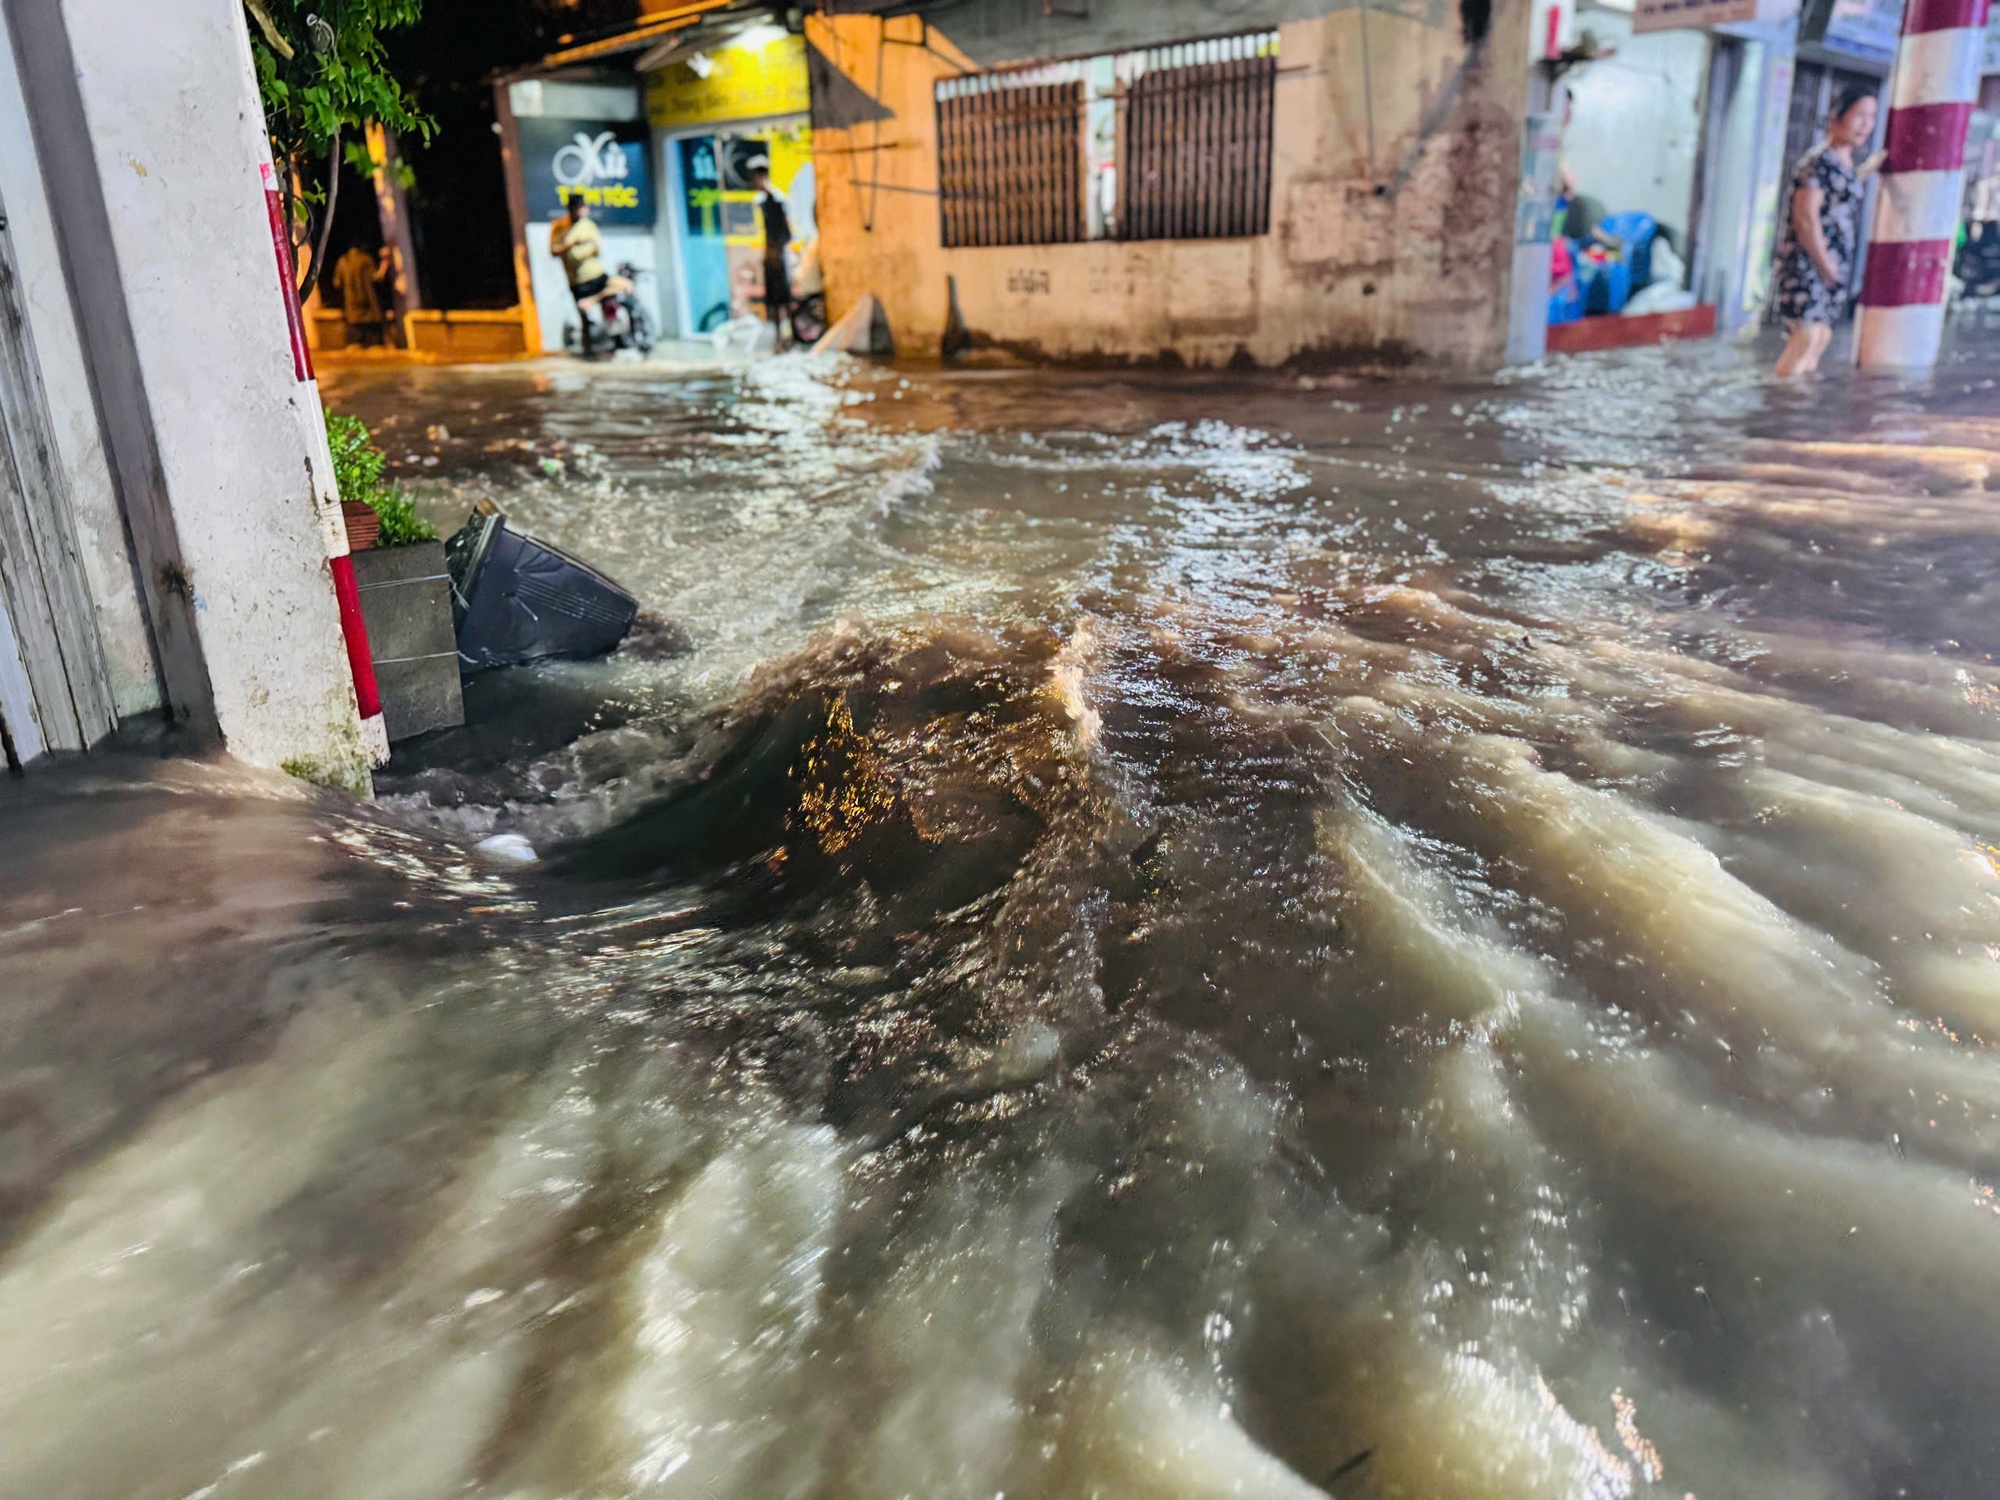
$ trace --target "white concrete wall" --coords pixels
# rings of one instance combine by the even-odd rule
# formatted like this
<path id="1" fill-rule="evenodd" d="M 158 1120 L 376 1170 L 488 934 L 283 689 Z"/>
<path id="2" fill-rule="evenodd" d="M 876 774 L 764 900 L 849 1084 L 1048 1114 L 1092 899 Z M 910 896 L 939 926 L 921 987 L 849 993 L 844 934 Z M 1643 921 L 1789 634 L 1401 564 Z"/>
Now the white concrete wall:
<path id="1" fill-rule="evenodd" d="M 123 293 L 219 728 L 230 752 L 255 764 L 290 766 L 349 785 L 366 785 L 366 761 L 327 557 L 315 510 L 312 388 L 297 383 L 259 169 L 268 154 L 239 0 L 60 0 L 122 286 L 90 289 L 92 296 Z"/>
<path id="2" fill-rule="evenodd" d="M 1708 68 L 1708 38 L 1703 32 L 1684 29 L 1633 35 L 1629 17 L 1596 8 L 1580 13 L 1579 24 L 1593 31 L 1616 54 L 1578 69 L 1569 79 L 1575 102 L 1573 119 L 1565 135 L 1564 156 L 1580 192 L 1600 202 L 1606 212 L 1644 211 L 1671 229 L 1683 254 L 1687 249 L 1692 192 L 1701 140 L 1700 102 Z"/>
<path id="3" fill-rule="evenodd" d="M 161 695 L 119 502 L 103 447 L 96 408 L 14 56 L 4 11 L 0 11 L 0 200 L 7 204 L 9 227 L 59 460 L 70 496 L 80 558 L 95 607 L 97 626 L 115 706 L 121 718 L 159 708 Z"/>

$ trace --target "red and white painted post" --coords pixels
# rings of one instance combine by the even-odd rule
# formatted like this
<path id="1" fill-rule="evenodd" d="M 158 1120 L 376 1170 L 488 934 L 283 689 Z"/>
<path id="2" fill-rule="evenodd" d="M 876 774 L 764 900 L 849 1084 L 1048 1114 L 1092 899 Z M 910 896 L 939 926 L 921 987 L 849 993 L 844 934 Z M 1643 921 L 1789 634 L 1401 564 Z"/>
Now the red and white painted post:
<path id="1" fill-rule="evenodd" d="M 1940 351 L 1951 258 L 1962 209 L 1964 144 L 1979 89 L 1989 0 L 1906 0 L 1902 37 L 1890 87 L 1887 151 L 1861 292 L 1855 347 L 1856 364 L 1871 369 L 1926 367 L 1935 363 Z"/>
<path id="2" fill-rule="evenodd" d="M 307 438 L 313 470 L 316 515 L 326 548 L 361 726 L 364 747 L 372 766 L 387 765 L 390 750 L 373 661 L 338 493 L 324 417 L 297 291 L 297 275 L 275 165 L 267 159 L 262 166 L 267 207 L 291 342 L 295 377 L 303 388 L 303 399 L 294 404 Z"/>

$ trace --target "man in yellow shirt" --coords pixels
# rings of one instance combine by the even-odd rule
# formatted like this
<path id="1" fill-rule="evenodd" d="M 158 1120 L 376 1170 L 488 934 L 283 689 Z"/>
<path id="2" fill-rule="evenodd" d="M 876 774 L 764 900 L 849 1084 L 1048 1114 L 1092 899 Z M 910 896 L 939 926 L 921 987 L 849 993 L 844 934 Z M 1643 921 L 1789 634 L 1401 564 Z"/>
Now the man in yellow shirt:
<path id="1" fill-rule="evenodd" d="M 334 265 L 332 276 L 333 285 L 340 298 L 343 316 L 350 340 L 359 345 L 372 346 L 382 343 L 384 316 L 377 290 L 378 258 L 356 243 Z"/>
<path id="2" fill-rule="evenodd" d="M 602 261 L 602 241 L 599 229 L 591 219 L 588 205 L 579 194 L 567 202 L 568 217 L 552 225 L 550 252 L 562 260 L 570 287 L 581 314 L 587 318 L 607 290 L 610 280 Z"/>

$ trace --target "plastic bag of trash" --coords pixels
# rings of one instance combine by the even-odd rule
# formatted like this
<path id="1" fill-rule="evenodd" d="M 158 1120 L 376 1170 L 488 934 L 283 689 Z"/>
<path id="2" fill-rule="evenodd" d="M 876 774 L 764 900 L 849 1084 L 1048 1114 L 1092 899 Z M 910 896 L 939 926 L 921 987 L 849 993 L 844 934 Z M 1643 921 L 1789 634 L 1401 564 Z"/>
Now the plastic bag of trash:
<path id="1" fill-rule="evenodd" d="M 717 353 L 722 356 L 751 357 L 774 352 L 776 335 L 775 327 L 763 319 L 746 316 L 732 319 L 720 325 L 713 331 L 712 338 Z"/>
<path id="2" fill-rule="evenodd" d="M 1690 310 L 1699 303 L 1695 293 L 1668 282 L 1656 282 L 1629 299 L 1622 310 L 1623 315 L 1628 317 Z"/>
<path id="3" fill-rule="evenodd" d="M 1659 236 L 1653 241 L 1650 264 L 1650 277 L 1646 286 L 1682 287 L 1687 279 L 1687 268 L 1684 260 L 1664 236 Z"/>

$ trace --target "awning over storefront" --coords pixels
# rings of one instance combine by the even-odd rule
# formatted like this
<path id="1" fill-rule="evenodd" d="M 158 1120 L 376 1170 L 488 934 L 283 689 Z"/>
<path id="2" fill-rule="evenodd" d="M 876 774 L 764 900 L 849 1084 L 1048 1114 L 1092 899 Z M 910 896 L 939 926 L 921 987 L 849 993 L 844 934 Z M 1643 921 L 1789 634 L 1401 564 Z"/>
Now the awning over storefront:
<path id="1" fill-rule="evenodd" d="M 745 32 L 729 45 L 699 55 L 674 58 L 647 74 L 646 93 L 647 116 L 657 128 L 675 128 L 733 120 L 808 114 L 811 105 L 805 41 L 774 27 Z"/>
<path id="2" fill-rule="evenodd" d="M 770 6 L 757 0 L 657 0 L 645 7 L 645 16 L 639 23 L 615 34 L 578 42 L 546 56 L 510 76 L 524 78 L 640 52 L 652 52 L 666 57 L 684 38 L 682 34 L 707 22 L 750 17 L 768 13 Z M 640 59 L 642 65 L 658 66 L 656 59 Z"/>
<path id="3" fill-rule="evenodd" d="M 1800 12 L 1800 0 L 1637 0 L 1633 18 L 1633 31 L 1637 34 L 1673 29 L 1702 28 L 1746 23 L 1755 24 L 1783 21 Z"/>
<path id="4" fill-rule="evenodd" d="M 1798 42 L 1804 53 L 1820 52 L 1886 69 L 1895 57 L 1905 0 L 1725 0 L 1636 0 L 1632 26 L 1635 34 L 1686 28 L 1709 28 L 1780 23 L 1799 17 Z"/>

